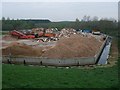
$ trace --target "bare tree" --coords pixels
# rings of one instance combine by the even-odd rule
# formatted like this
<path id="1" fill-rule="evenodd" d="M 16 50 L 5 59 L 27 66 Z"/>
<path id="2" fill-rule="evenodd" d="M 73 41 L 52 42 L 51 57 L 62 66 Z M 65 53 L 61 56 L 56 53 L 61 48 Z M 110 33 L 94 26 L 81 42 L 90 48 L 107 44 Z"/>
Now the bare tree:
<path id="1" fill-rule="evenodd" d="M 76 22 L 79 22 L 79 20 L 80 19 L 76 18 Z"/>
<path id="2" fill-rule="evenodd" d="M 7 16 L 7 20 L 10 20 L 9 16 L 8 18 Z"/>
<path id="3" fill-rule="evenodd" d="M 82 21 L 90 21 L 90 16 L 85 15 L 85 17 L 84 15 Z"/>
<path id="4" fill-rule="evenodd" d="M 115 18 L 111 18 L 113 17 L 109 18 L 110 21 L 116 22 Z"/>
<path id="5" fill-rule="evenodd" d="M 5 20 L 5 17 L 2 17 L 2 20 Z"/>
<path id="6" fill-rule="evenodd" d="M 99 18 L 96 16 L 94 16 L 92 20 L 94 21 L 98 21 Z"/>

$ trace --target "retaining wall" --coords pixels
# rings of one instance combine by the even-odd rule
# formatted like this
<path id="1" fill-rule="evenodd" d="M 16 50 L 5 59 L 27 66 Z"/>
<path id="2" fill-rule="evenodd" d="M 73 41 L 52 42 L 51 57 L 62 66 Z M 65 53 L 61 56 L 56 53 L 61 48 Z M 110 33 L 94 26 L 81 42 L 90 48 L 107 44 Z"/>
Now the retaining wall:
<path id="1" fill-rule="evenodd" d="M 95 64 L 97 64 L 102 53 L 106 45 L 107 41 L 109 37 L 107 36 L 105 40 L 100 48 L 99 52 L 94 56 L 95 58 Z"/>
<path id="2" fill-rule="evenodd" d="M 67 59 L 69 58 L 55 59 L 48 58 L 38 57 L 28 57 L 16 56 L 18 57 L 12 56 L 7 56 L 3 55 L 2 57 L 2 61 L 3 63 L 18 64 L 34 65 L 42 65 L 47 66 L 45 65 L 54 66 L 75 66 L 79 65 L 77 66 L 82 65 L 90 65 L 97 64 L 95 63 L 99 60 L 99 56 L 100 57 L 103 50 L 106 44 L 106 42 L 108 38 L 108 36 L 102 45 L 99 52 L 93 57 L 85 57 L 75 58 L 71 58 Z"/>
<path id="3" fill-rule="evenodd" d="M 94 57 L 87 57 L 77 58 L 73 58 L 67 59 L 69 58 L 57 59 L 44 58 L 38 57 L 20 57 L 10 56 L 12 57 L 7 56 L 3 56 L 2 61 L 4 63 L 19 64 L 25 64 L 32 65 L 30 64 L 35 65 L 43 65 L 58 66 L 72 66 L 76 65 L 74 66 L 79 65 L 94 64 L 95 64 L 95 60 Z"/>

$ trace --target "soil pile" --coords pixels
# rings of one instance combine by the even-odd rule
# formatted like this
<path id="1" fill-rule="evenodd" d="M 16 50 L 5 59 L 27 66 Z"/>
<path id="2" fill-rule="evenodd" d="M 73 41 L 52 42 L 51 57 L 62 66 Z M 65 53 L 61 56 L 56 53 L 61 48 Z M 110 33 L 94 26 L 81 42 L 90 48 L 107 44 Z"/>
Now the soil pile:
<path id="1" fill-rule="evenodd" d="M 93 57 L 100 49 L 101 44 L 102 46 L 103 41 L 99 39 L 99 40 L 94 37 L 90 36 L 89 37 L 81 35 L 72 35 L 68 38 L 64 38 L 66 37 L 61 38 L 56 44 L 55 46 L 44 47 L 40 47 L 36 46 L 36 47 L 26 45 L 16 42 L 11 43 L 7 48 L 2 49 L 2 54 L 5 55 L 9 55 L 11 53 L 12 55 L 19 56 L 17 55 L 22 56 L 34 56 L 38 57 L 43 56 L 41 57 L 56 58 L 66 58 L 83 57 Z"/>
<path id="2" fill-rule="evenodd" d="M 42 56 L 44 57 L 45 55 L 45 57 L 54 58 L 66 58 L 81 57 L 91 57 L 95 55 L 98 51 L 99 50 L 101 45 L 102 45 L 102 42 L 101 42 L 95 38 L 93 37 L 85 37 L 81 35 L 73 35 L 69 38 L 62 38 L 57 42 L 56 46 L 55 46 L 47 51 L 45 52 L 44 52 Z"/>
<path id="3" fill-rule="evenodd" d="M 9 55 L 11 52 L 11 55 L 20 56 L 41 56 L 42 52 L 42 48 L 34 48 L 30 46 L 19 44 L 16 44 L 12 45 L 4 49 L 2 49 L 2 54 L 5 55 Z"/>
<path id="4" fill-rule="evenodd" d="M 17 37 L 14 37 L 10 35 L 6 35 L 4 36 L 3 36 L 2 40 L 11 41 L 13 41 L 17 40 Z"/>

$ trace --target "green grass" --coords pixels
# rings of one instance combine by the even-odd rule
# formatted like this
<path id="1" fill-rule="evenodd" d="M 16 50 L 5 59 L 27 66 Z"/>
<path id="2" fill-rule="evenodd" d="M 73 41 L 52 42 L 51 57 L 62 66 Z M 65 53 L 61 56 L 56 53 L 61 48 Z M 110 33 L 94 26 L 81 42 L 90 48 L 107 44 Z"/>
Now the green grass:
<path id="1" fill-rule="evenodd" d="M 2 65 L 0 61 L 0 90 L 2 87 Z M 1 61 L 1 57 L 0 59 Z"/>
<path id="2" fill-rule="evenodd" d="M 0 35 L 8 35 L 9 31 L 0 31 Z"/>
<path id="3" fill-rule="evenodd" d="M 84 68 L 72 68 L 68 69 L 64 68 L 48 68 L 36 66 L 31 66 L 15 65 L 11 65 L 3 64 L 3 70 L 2 75 L 3 75 L 2 79 L 3 79 L 2 83 L 2 87 L 5 88 L 116 88 L 118 85 L 118 69 L 117 65 L 112 67 L 100 67 L 88 69 Z"/>

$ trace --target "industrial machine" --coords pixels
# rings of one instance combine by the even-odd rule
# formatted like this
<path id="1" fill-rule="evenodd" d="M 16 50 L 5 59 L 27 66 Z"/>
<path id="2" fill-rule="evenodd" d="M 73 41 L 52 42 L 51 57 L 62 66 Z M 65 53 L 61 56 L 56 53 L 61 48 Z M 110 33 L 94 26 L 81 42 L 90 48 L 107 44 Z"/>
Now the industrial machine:
<path id="1" fill-rule="evenodd" d="M 34 39 L 36 37 L 33 35 L 26 35 L 18 31 L 14 30 L 9 33 L 13 36 L 19 37 L 17 38 L 21 39 Z"/>

